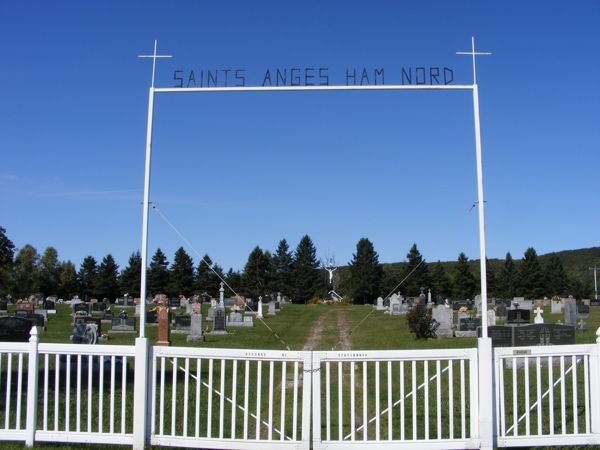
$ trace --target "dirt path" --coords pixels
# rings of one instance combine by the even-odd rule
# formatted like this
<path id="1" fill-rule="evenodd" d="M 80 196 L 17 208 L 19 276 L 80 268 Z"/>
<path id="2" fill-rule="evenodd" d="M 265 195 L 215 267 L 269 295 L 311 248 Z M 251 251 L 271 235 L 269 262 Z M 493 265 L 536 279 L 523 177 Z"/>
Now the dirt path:
<path id="1" fill-rule="evenodd" d="M 345 310 L 335 309 L 334 311 L 330 311 L 321 315 L 314 325 L 306 342 L 303 347 L 304 351 L 316 350 L 323 347 L 319 345 L 325 330 L 337 330 L 339 334 L 339 341 L 336 345 L 336 349 L 341 350 L 347 350 L 351 348 L 351 343 L 349 331 L 350 329 Z M 333 315 L 335 316 L 335 320 L 327 320 L 328 316 Z"/>
<path id="2" fill-rule="evenodd" d="M 350 331 L 350 327 L 347 318 L 346 312 L 341 310 L 337 310 L 336 313 L 337 325 L 339 333 L 339 342 L 336 349 L 343 350 L 347 350 L 351 349 Z"/>
<path id="3" fill-rule="evenodd" d="M 326 325 L 326 315 L 322 314 L 314 325 L 308 338 L 306 342 L 303 347 L 303 350 L 307 351 L 314 350 L 318 345 L 321 336 Z"/>

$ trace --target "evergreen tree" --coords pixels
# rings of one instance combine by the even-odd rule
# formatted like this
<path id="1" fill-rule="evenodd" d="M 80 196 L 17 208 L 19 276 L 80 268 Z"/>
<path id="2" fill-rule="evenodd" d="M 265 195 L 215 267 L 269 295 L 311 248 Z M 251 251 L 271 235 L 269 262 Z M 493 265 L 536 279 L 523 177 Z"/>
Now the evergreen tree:
<path id="1" fill-rule="evenodd" d="M 285 294 L 291 293 L 291 281 L 293 261 L 293 257 L 286 240 L 282 239 L 279 243 L 276 251 L 272 259 L 273 271 L 273 290 Z"/>
<path id="2" fill-rule="evenodd" d="M 221 266 L 216 263 L 212 264 L 212 270 L 210 270 L 209 275 L 209 293 L 213 293 L 217 297 L 220 289 L 220 285 L 225 276 L 224 272 Z M 227 290 L 226 286 L 223 287 Z"/>
<path id="3" fill-rule="evenodd" d="M 78 279 L 75 265 L 70 261 L 69 261 L 59 263 L 58 274 L 59 282 L 57 295 L 61 298 L 68 300 L 78 293 L 79 287 Z"/>
<path id="4" fill-rule="evenodd" d="M 166 256 L 159 247 L 152 258 L 147 275 L 147 291 L 153 296 L 157 294 L 166 294 L 169 286 L 169 278 L 170 276 L 168 268 L 168 262 Z"/>
<path id="5" fill-rule="evenodd" d="M 530 247 L 525 251 L 520 272 L 520 290 L 522 295 L 528 298 L 534 299 L 541 298 L 544 294 L 544 274 L 536 252 L 534 248 Z"/>
<path id="6" fill-rule="evenodd" d="M 39 270 L 39 287 L 41 292 L 46 296 L 57 294 L 59 286 L 59 264 L 57 250 L 52 247 L 47 247 L 40 259 Z"/>
<path id="7" fill-rule="evenodd" d="M 490 264 L 486 256 L 486 272 L 487 288 L 488 298 L 494 298 L 500 295 L 499 292 L 499 281 L 496 272 Z"/>
<path id="8" fill-rule="evenodd" d="M 517 293 L 518 283 L 518 274 L 516 266 L 509 251 L 506 255 L 504 264 L 500 275 L 499 284 L 499 295 L 507 299 L 511 299 L 515 297 Z"/>
<path id="9" fill-rule="evenodd" d="M 2 227 L 0 227 L 0 296 L 7 296 L 10 292 L 10 285 L 12 276 L 14 252 L 14 245 L 6 235 L 6 230 Z"/>
<path id="10" fill-rule="evenodd" d="M 96 295 L 102 299 L 107 298 L 112 301 L 116 299 L 119 295 L 118 275 L 119 276 L 118 266 L 111 254 L 107 254 L 103 259 L 98 269 L 98 273 L 96 279 Z"/>
<path id="11" fill-rule="evenodd" d="M 141 273 L 142 264 L 140 252 L 136 251 L 130 255 L 127 266 L 121 273 L 119 280 L 120 294 L 124 294 L 126 293 L 134 297 L 140 297 Z"/>
<path id="12" fill-rule="evenodd" d="M 181 247 L 175 252 L 174 259 L 172 266 L 171 265 L 170 290 L 171 294 L 176 295 L 182 294 L 188 296 L 192 293 L 194 284 L 194 271 L 193 260 L 185 251 L 183 247 Z"/>
<path id="13" fill-rule="evenodd" d="M 88 300 L 96 296 L 95 289 L 97 285 L 97 280 L 98 269 L 96 260 L 91 255 L 84 258 L 78 273 L 78 280 L 82 297 L 83 300 Z"/>
<path id="14" fill-rule="evenodd" d="M 445 299 L 446 298 L 451 297 L 452 291 L 452 285 L 450 280 L 443 266 L 439 260 L 433 267 L 431 275 L 431 285 L 432 295 L 434 299 L 440 296 Z"/>
<path id="15" fill-rule="evenodd" d="M 295 252 L 294 262 L 292 268 L 292 290 L 294 302 L 305 303 L 317 293 L 323 287 L 322 280 L 318 271 L 319 265 L 316 256 L 316 249 L 310 237 L 306 234 L 300 241 Z"/>
<path id="16" fill-rule="evenodd" d="M 378 260 L 378 255 L 374 248 L 373 244 L 366 238 L 361 238 L 358 242 L 356 248 L 356 253 L 354 254 L 349 268 L 351 276 L 350 280 L 353 298 L 355 304 L 373 303 L 380 293 L 380 286 L 383 275 L 383 270 Z"/>
<path id="17" fill-rule="evenodd" d="M 408 263 L 405 267 L 405 271 L 403 277 L 407 277 L 403 284 L 398 288 L 407 296 L 416 296 L 420 294 L 421 288 L 425 289 L 431 286 L 431 281 L 428 268 L 417 247 L 415 242 L 407 254 Z"/>
<path id="18" fill-rule="evenodd" d="M 236 292 L 240 293 L 243 288 L 242 280 L 242 276 L 239 271 L 235 271 L 231 267 L 225 275 L 224 278 L 228 285 Z"/>
<path id="19" fill-rule="evenodd" d="M 249 255 L 248 259 L 243 271 L 242 280 L 244 287 L 244 291 L 245 295 L 256 300 L 259 296 L 266 294 L 269 273 L 270 271 L 270 256 L 264 252 L 257 246 L 256 246 Z"/>
<path id="20" fill-rule="evenodd" d="M 380 286 L 380 290 L 386 295 L 397 292 L 398 290 L 402 290 L 402 285 L 398 287 L 398 283 L 404 278 L 403 274 L 405 273 L 404 264 L 396 264 L 392 265 L 383 265 L 383 274 Z M 350 284 L 350 276 L 346 276 L 347 271 L 340 269 L 338 274 L 340 281 L 340 291 L 337 293 L 344 293 L 343 295 L 351 295 Z"/>
<path id="21" fill-rule="evenodd" d="M 568 277 L 563 267 L 563 265 L 559 257 L 554 252 L 549 256 L 544 268 L 545 276 L 546 294 L 550 296 L 564 296 L 568 295 L 569 287 L 570 285 Z"/>
<path id="22" fill-rule="evenodd" d="M 208 254 L 205 254 L 198 264 L 196 271 L 196 276 L 194 282 L 194 289 L 196 293 L 201 294 L 205 292 L 212 296 L 216 296 L 218 292 L 213 290 L 212 273 L 211 268 L 213 264 L 211 259 Z"/>
<path id="23" fill-rule="evenodd" d="M 39 269 L 38 264 L 39 260 L 39 256 L 36 249 L 32 246 L 28 244 L 20 249 L 15 258 L 14 265 L 14 291 L 17 297 L 26 297 L 39 291 Z"/>
<path id="24" fill-rule="evenodd" d="M 476 283 L 475 278 L 470 269 L 467 256 L 461 251 L 457 260 L 457 265 L 455 266 L 454 281 L 454 294 L 457 299 L 473 299 L 476 292 Z"/>

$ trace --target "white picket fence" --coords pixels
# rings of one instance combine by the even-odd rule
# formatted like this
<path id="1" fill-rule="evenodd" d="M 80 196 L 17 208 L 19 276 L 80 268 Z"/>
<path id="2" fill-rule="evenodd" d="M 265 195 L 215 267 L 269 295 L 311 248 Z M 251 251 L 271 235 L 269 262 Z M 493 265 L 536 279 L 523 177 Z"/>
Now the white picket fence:
<path id="1" fill-rule="evenodd" d="M 488 340 L 479 340 L 478 348 L 464 349 L 381 351 L 338 351 L 326 352 L 150 347 L 146 339 L 137 339 L 135 346 L 51 344 L 39 343 L 34 329 L 29 343 L 1 343 L 0 348 L 0 441 L 24 441 L 28 446 L 40 441 L 131 445 L 136 449 L 148 444 L 164 446 L 243 449 L 266 448 L 322 449 L 351 448 L 476 448 L 580 444 L 600 444 L 600 344 L 492 349 Z"/>

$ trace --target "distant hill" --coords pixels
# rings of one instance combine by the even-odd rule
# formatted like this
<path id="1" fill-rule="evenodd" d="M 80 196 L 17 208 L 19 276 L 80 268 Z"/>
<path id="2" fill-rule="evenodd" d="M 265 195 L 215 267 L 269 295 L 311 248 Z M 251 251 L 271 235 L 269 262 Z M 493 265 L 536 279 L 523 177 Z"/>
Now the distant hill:
<path id="1" fill-rule="evenodd" d="M 600 266 L 600 247 L 586 248 L 554 252 L 560 259 L 567 274 L 573 279 L 578 279 L 586 284 L 593 283 L 593 273 L 587 269 L 596 265 Z M 499 273 L 504 263 L 504 259 L 488 259 L 488 263 L 492 269 Z M 443 261 L 441 263 L 449 274 L 452 274 L 457 261 Z M 469 261 L 474 274 L 478 275 L 479 271 L 479 259 Z M 395 263 L 382 264 L 386 267 L 393 270 L 399 268 L 406 263 L 401 262 Z M 542 267 L 552 253 L 546 253 L 548 254 L 538 255 Z M 518 268 L 522 260 L 522 254 L 516 255 L 512 256 Z M 429 265 L 438 261 L 427 261 Z"/>

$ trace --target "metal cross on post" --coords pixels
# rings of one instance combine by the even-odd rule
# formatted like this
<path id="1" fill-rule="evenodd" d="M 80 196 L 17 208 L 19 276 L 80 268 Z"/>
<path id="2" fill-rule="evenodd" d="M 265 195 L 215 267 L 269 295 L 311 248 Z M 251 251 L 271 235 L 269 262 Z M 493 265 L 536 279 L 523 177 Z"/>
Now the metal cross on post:
<path id="1" fill-rule="evenodd" d="M 152 55 L 138 55 L 139 58 L 151 58 L 153 59 L 152 72 L 152 78 L 151 87 L 154 88 L 155 73 L 156 59 L 159 58 L 172 58 L 172 55 L 157 55 L 157 40 L 155 40 L 154 43 L 154 51 Z"/>
<path id="2" fill-rule="evenodd" d="M 475 50 L 475 46 L 474 37 L 472 37 L 472 51 L 470 52 L 456 52 L 457 55 L 472 55 L 473 75 L 473 84 L 475 85 L 477 84 L 476 75 L 476 58 L 475 60 L 476 55 L 492 55 L 492 53 L 488 52 L 476 52 Z"/>

